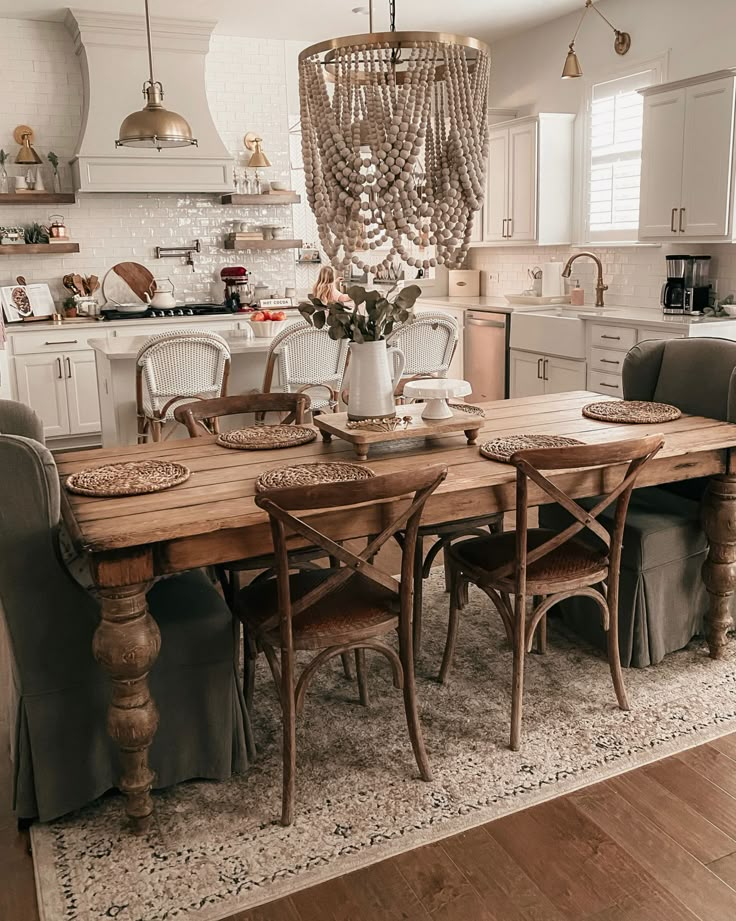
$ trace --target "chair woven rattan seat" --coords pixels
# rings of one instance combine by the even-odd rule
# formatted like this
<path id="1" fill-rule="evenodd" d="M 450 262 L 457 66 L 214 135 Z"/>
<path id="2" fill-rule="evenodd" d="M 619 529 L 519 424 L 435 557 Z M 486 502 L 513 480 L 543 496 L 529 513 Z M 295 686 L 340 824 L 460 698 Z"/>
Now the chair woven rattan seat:
<path id="1" fill-rule="evenodd" d="M 398 618 L 396 597 L 370 580 L 354 575 L 347 583 L 300 614 L 293 618 L 294 649 L 311 649 L 323 647 L 327 640 L 332 646 L 344 640 L 354 641 L 357 633 L 364 629 L 367 638 L 396 630 Z M 269 618 L 278 616 L 277 580 L 268 581 L 244 588 L 239 594 L 237 608 L 240 617 L 246 624 L 263 625 Z M 333 569 L 294 573 L 290 578 L 292 602 L 302 597 L 334 573 Z M 278 625 L 270 632 L 272 641 L 278 641 Z"/>
<path id="2" fill-rule="evenodd" d="M 584 577 L 593 577 L 600 572 L 601 580 L 606 576 L 607 556 L 604 550 L 599 551 L 578 540 L 572 539 L 538 560 L 529 564 L 527 568 L 527 585 L 532 593 L 536 583 L 547 585 L 546 594 L 550 593 L 548 588 L 553 586 L 555 591 L 561 590 L 565 583 L 572 582 Z M 475 568 L 492 572 L 515 560 L 515 532 L 507 532 L 462 542 L 451 546 L 450 553 L 461 564 L 466 563 Z M 556 532 L 544 529 L 529 529 L 527 548 L 533 549 L 554 537 Z M 513 590 L 514 579 L 513 574 L 497 580 L 497 585 L 505 590 Z"/>

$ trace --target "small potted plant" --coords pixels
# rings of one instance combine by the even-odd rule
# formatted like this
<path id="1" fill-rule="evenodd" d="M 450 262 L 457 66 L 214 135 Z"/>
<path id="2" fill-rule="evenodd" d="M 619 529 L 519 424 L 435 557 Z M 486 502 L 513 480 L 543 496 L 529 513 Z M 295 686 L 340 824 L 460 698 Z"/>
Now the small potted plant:
<path id="1" fill-rule="evenodd" d="M 4 149 L 0 149 L 0 194 L 7 194 L 9 189 L 8 174 L 5 166 L 8 156 Z"/>
<path id="2" fill-rule="evenodd" d="M 78 312 L 76 296 L 68 296 L 63 300 L 62 305 L 65 318 L 73 318 L 77 317 Z"/>
<path id="3" fill-rule="evenodd" d="M 350 356 L 349 371 L 351 384 L 349 388 L 348 415 L 350 419 L 390 418 L 396 415 L 394 391 L 404 367 L 404 355 L 397 347 L 387 348 L 386 340 L 396 326 L 412 321 L 414 304 L 422 291 L 417 285 L 411 285 L 392 296 L 394 292 L 368 291 L 357 285 L 346 290 L 354 305 L 342 303 L 325 304 L 312 295 L 308 301 L 299 305 L 299 311 L 310 324 L 319 329 L 327 327 L 329 338 L 350 340 Z M 389 355 L 393 360 L 393 374 L 389 364 Z"/>
<path id="4" fill-rule="evenodd" d="M 61 184 L 59 172 L 59 164 L 60 162 L 58 156 L 52 151 L 50 151 L 47 157 L 53 169 L 53 176 L 52 180 L 53 192 L 58 194 L 61 193 Z"/>

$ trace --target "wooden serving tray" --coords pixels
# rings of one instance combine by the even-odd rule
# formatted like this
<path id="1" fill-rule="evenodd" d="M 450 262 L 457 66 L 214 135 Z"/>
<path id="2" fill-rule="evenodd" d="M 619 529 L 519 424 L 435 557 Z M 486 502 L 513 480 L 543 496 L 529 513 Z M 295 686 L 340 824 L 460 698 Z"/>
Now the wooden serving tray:
<path id="1" fill-rule="evenodd" d="M 412 422 L 406 428 L 394 431 L 373 431 L 366 429 L 351 429 L 347 427 L 348 413 L 330 414 L 321 414 L 314 417 L 314 423 L 321 433 L 323 441 L 330 442 L 333 436 L 352 443 L 358 460 L 366 460 L 371 446 L 379 443 L 444 435 L 463 431 L 469 445 L 475 445 L 479 430 L 485 420 L 480 416 L 473 416 L 455 409 L 452 418 L 437 420 L 425 420 L 420 417 L 426 405 L 421 403 L 396 407 L 398 416 L 412 416 Z"/>

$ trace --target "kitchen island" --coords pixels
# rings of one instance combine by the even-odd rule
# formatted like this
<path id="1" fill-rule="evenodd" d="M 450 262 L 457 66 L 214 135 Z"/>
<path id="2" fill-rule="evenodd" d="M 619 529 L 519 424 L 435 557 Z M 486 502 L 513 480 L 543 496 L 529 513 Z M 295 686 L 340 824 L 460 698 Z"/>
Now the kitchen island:
<path id="1" fill-rule="evenodd" d="M 136 355 L 149 336 L 118 337 L 112 338 L 91 339 L 88 344 L 94 351 L 100 404 L 103 447 L 136 444 L 137 434 L 135 391 Z M 231 354 L 231 366 L 228 384 L 228 394 L 244 393 L 261 388 L 266 364 L 266 357 L 273 339 L 264 337 L 248 338 L 244 330 L 229 330 L 220 333 L 228 343 Z M 185 428 L 174 425 L 169 438 L 188 438 Z M 244 423 L 237 417 L 231 417 L 229 427 L 237 427 Z"/>

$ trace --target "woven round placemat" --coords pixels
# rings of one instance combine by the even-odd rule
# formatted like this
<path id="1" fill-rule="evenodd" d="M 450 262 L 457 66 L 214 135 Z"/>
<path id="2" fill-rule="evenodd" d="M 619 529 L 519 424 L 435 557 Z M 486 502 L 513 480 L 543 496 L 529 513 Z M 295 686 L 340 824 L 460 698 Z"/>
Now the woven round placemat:
<path id="1" fill-rule="evenodd" d="M 470 404 L 458 402 L 448 402 L 449 409 L 460 411 L 472 415 L 480 417 L 485 417 L 485 411 L 480 407 Z"/>
<path id="2" fill-rule="evenodd" d="M 119 497 L 140 495 L 161 491 L 179 485 L 190 478 L 190 470 L 182 464 L 152 459 L 148 460 L 109 464 L 80 471 L 67 478 L 65 486 L 70 492 L 91 497 Z"/>
<path id="3" fill-rule="evenodd" d="M 300 486 L 310 486 L 331 483 L 366 480 L 375 476 L 374 472 L 369 468 L 355 464 L 340 462 L 317 462 L 319 463 L 302 464 L 279 468 L 265 472 L 256 479 L 256 491 L 260 492 L 270 489 L 286 488 Z"/>
<path id="4" fill-rule="evenodd" d="M 507 463 L 515 452 L 526 449 L 535 449 L 579 446 L 583 443 L 575 439 L 562 436 L 548 435 L 523 434 L 500 438 L 479 445 L 479 451 L 481 455 L 491 460 Z"/>
<path id="5" fill-rule="evenodd" d="M 241 429 L 223 433 L 218 436 L 217 443 L 224 447 L 239 450 L 267 450 L 292 447 L 309 443 L 317 438 L 317 431 L 306 426 L 288 425 L 254 425 Z"/>
<path id="6" fill-rule="evenodd" d="M 638 424 L 670 422 L 680 418 L 682 412 L 676 407 L 668 404 L 644 401 L 622 401 L 604 401 L 588 404 L 581 410 L 584 416 L 601 421 L 620 423 Z"/>

